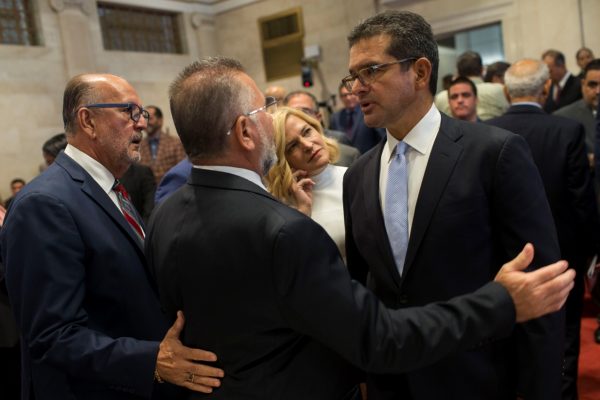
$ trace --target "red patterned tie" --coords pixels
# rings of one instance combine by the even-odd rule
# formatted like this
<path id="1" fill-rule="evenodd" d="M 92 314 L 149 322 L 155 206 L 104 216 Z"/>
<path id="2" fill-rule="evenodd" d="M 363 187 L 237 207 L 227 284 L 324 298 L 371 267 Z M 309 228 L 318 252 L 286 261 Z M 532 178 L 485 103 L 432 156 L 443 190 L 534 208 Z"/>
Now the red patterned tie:
<path id="1" fill-rule="evenodd" d="M 116 179 L 114 184 L 112 189 L 113 189 L 117 196 L 120 207 L 123 214 L 128 223 L 129 223 L 136 233 L 143 243 L 145 237 L 139 221 L 136 216 L 137 214 L 132 203 L 128 194 L 124 186 Z"/>

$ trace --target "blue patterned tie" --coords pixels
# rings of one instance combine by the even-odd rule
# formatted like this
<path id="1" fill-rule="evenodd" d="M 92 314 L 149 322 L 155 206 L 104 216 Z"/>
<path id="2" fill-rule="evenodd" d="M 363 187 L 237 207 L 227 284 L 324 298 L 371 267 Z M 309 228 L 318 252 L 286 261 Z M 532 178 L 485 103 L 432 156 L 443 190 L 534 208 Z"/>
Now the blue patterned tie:
<path id="1" fill-rule="evenodd" d="M 385 200 L 385 212 L 384 219 L 386 230 L 399 274 L 402 275 L 407 249 L 409 236 L 408 231 L 408 182 L 407 163 L 405 155 L 408 145 L 402 141 L 397 144 L 395 149 L 395 153 L 389 165 L 387 185 Z"/>

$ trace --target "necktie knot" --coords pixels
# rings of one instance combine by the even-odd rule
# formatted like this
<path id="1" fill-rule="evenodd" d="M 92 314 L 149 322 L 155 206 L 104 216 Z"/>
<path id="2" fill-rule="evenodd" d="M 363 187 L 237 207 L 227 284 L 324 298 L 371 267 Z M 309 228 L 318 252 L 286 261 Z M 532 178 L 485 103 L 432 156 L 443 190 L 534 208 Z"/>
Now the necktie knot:
<path id="1" fill-rule="evenodd" d="M 396 146 L 396 150 L 395 156 L 398 157 L 401 155 L 405 155 L 407 150 L 409 146 L 403 141 L 400 141 Z"/>

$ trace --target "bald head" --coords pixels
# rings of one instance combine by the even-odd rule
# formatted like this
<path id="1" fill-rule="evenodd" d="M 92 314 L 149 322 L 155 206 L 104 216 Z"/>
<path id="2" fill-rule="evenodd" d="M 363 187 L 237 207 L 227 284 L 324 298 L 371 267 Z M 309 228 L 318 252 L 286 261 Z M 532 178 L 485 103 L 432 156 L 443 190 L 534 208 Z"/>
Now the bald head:
<path id="1" fill-rule="evenodd" d="M 65 89 L 63 101 L 63 116 L 68 143 L 102 164 L 114 177 L 120 178 L 133 162 L 140 160 L 139 145 L 142 138 L 142 130 L 146 128 L 148 114 L 142 107 L 140 99 L 134 88 L 123 78 L 108 74 L 86 74 L 76 76 L 69 81 Z"/>
<path id="2" fill-rule="evenodd" d="M 134 91 L 129 83 L 119 76 L 108 74 L 82 74 L 74 77 L 67 83 L 63 97 L 63 119 L 66 135 L 73 135 L 76 131 L 76 112 L 78 108 L 86 104 L 91 104 L 101 102 L 106 102 L 106 98 L 113 94 L 125 91 Z"/>
<path id="3" fill-rule="evenodd" d="M 505 85 L 512 102 L 525 101 L 534 101 L 539 102 L 544 90 L 544 86 L 549 78 L 549 73 L 547 65 L 542 60 L 524 59 L 516 62 L 505 72 Z"/>
<path id="4" fill-rule="evenodd" d="M 264 93 L 265 97 L 273 97 L 277 99 L 279 103 L 280 102 L 286 97 L 287 92 L 285 88 L 281 86 L 271 86 L 266 89 Z"/>

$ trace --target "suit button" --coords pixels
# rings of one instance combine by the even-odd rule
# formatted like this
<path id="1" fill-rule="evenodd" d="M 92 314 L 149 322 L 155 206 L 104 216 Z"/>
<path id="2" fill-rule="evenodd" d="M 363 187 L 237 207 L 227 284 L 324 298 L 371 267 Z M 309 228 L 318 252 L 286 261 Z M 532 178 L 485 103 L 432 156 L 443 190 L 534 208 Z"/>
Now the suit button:
<path id="1" fill-rule="evenodd" d="M 400 294 L 398 301 L 401 306 L 404 306 L 408 304 L 408 296 L 405 294 Z"/>

